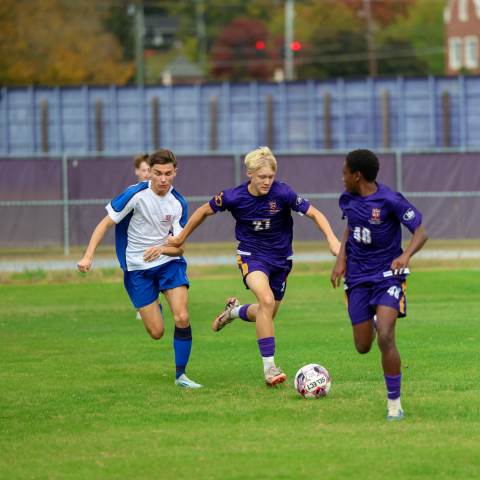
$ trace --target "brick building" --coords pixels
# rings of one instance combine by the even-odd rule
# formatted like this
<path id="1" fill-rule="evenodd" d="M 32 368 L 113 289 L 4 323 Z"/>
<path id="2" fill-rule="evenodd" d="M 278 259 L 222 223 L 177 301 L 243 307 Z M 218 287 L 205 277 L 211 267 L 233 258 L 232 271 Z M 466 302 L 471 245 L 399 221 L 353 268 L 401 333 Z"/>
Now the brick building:
<path id="1" fill-rule="evenodd" d="M 444 10 L 445 39 L 446 45 L 446 58 L 445 67 L 447 75 L 455 75 L 461 73 L 480 73 L 480 0 L 448 0 L 447 4 Z"/>

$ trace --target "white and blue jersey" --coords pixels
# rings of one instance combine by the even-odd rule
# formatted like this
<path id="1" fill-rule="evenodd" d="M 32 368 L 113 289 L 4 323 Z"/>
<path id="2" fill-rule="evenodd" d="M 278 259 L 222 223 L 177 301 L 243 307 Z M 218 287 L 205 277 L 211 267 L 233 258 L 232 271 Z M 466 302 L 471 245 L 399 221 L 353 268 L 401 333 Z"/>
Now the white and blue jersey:
<path id="1" fill-rule="evenodd" d="M 150 181 L 144 181 L 129 187 L 122 193 L 113 199 L 106 207 L 109 217 L 117 224 L 115 232 L 117 255 L 121 268 L 125 271 L 147 270 L 181 258 L 162 255 L 157 259 L 147 263 L 143 259 L 144 251 L 151 247 L 164 245 L 169 235 L 178 235 L 186 224 L 188 217 L 188 207 L 186 201 L 172 186 L 168 193 L 163 196 L 157 195 L 151 188 Z"/>

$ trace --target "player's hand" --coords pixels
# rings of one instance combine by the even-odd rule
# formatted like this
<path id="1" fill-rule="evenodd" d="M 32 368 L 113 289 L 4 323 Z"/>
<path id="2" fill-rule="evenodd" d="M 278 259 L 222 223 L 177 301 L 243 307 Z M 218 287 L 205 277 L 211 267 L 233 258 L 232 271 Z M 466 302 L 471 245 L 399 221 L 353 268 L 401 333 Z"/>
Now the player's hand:
<path id="1" fill-rule="evenodd" d="M 169 236 L 168 235 L 166 244 L 169 246 L 175 247 L 178 248 L 184 243 L 178 236 Z"/>
<path id="2" fill-rule="evenodd" d="M 333 288 L 336 288 L 340 286 L 340 282 L 345 273 L 346 269 L 346 264 L 345 260 L 337 256 L 337 260 L 333 269 L 332 270 L 330 279 L 332 284 Z"/>
<path id="3" fill-rule="evenodd" d="M 162 254 L 162 247 L 160 246 L 152 246 L 154 247 L 149 247 L 144 253 L 143 258 L 145 262 L 150 262 L 159 258 Z"/>
<path id="4" fill-rule="evenodd" d="M 84 273 L 88 272 L 91 268 L 93 260 L 93 257 L 92 257 L 85 255 L 82 259 L 77 262 L 77 268 L 80 272 Z"/>
<path id="5" fill-rule="evenodd" d="M 394 275 L 400 274 L 402 272 L 398 272 L 408 267 L 408 265 L 410 257 L 404 253 L 401 255 L 393 260 L 390 267 Z"/>

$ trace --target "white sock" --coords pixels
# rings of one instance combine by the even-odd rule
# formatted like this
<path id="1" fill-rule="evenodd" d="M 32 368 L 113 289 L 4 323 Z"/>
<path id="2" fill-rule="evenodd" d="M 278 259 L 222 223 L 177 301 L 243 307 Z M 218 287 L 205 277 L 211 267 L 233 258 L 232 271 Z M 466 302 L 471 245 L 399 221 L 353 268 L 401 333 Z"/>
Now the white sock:
<path id="1" fill-rule="evenodd" d="M 270 368 L 275 366 L 274 356 L 269 356 L 271 357 L 262 357 L 264 368 L 264 372 L 265 372 Z"/>
<path id="2" fill-rule="evenodd" d="M 242 306 L 241 304 L 240 306 L 233 308 L 230 313 L 230 318 L 239 318 L 239 315 L 240 309 Z"/>
<path id="3" fill-rule="evenodd" d="M 387 399 L 387 407 L 389 412 L 395 413 L 402 409 L 401 404 L 400 397 L 396 398 L 398 399 Z"/>

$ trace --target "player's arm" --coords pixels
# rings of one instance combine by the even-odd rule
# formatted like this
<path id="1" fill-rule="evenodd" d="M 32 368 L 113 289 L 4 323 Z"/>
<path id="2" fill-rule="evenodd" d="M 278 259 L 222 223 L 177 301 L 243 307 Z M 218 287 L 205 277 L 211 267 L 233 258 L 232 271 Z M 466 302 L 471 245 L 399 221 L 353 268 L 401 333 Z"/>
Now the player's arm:
<path id="1" fill-rule="evenodd" d="M 208 202 L 201 206 L 194 212 L 181 232 L 177 236 L 173 237 L 168 237 L 167 241 L 167 245 L 173 247 L 181 247 L 185 242 L 190 235 L 207 217 L 215 214 Z"/>
<path id="2" fill-rule="evenodd" d="M 392 261 L 391 268 L 394 271 L 398 269 L 407 268 L 410 258 L 422 248 L 428 239 L 428 236 L 425 227 L 421 223 L 416 229 L 413 234 L 411 239 L 407 247 L 403 253 Z"/>
<path id="3" fill-rule="evenodd" d="M 83 257 L 78 261 L 77 266 L 78 270 L 85 273 L 91 269 L 91 267 L 96 249 L 97 247 L 103 239 L 106 233 L 115 223 L 107 214 L 99 223 L 96 227 L 93 232 L 87 248 Z"/>
<path id="4" fill-rule="evenodd" d="M 326 217 L 317 209 L 311 205 L 310 206 L 305 214 L 308 218 L 312 219 L 317 226 L 324 234 L 328 243 L 331 253 L 336 256 L 338 255 L 340 248 L 340 243 L 337 238 L 332 229 Z"/>
<path id="5" fill-rule="evenodd" d="M 341 278 L 345 275 L 346 267 L 346 244 L 348 240 L 349 234 L 349 229 L 348 225 L 346 225 L 342 236 L 340 248 L 334 267 L 331 274 L 331 282 L 334 289 L 340 285 Z"/>
<path id="6" fill-rule="evenodd" d="M 176 247 L 165 245 L 163 246 L 157 246 L 149 247 L 144 253 L 143 258 L 145 262 L 150 262 L 158 258 L 162 255 L 170 256 L 175 257 L 183 255 L 184 251 L 183 247 Z"/>

